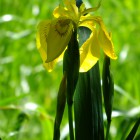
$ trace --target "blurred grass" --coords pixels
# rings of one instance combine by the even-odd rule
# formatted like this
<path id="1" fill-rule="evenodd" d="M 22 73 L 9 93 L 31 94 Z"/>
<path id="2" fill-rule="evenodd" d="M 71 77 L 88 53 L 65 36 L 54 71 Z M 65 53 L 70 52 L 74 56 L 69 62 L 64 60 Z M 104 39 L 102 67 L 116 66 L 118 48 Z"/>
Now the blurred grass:
<path id="1" fill-rule="evenodd" d="M 10 140 L 19 139 L 25 140 L 29 139 L 40 140 L 51 140 L 53 133 L 53 127 L 56 105 L 56 98 L 59 85 L 62 75 L 62 64 L 60 63 L 56 66 L 54 71 L 51 74 L 45 71 L 42 66 L 42 61 L 36 48 L 35 40 L 36 28 L 39 21 L 45 19 L 52 18 L 52 10 L 58 5 L 58 1 L 54 0 L 26 0 L 22 1 L 16 0 L 0 0 L 0 74 L 0 131 L 0 137 L 4 140 Z M 140 114 L 140 90 L 139 85 L 140 81 L 140 77 L 139 73 L 140 69 L 139 59 L 140 51 L 140 46 L 139 42 L 140 38 L 140 15 L 139 17 L 140 9 L 140 1 L 135 0 L 127 1 L 128 0 L 121 1 L 107 0 L 102 2 L 100 9 L 94 14 L 102 16 L 106 26 L 109 31 L 112 31 L 112 36 L 118 57 L 117 61 L 112 61 L 112 70 L 114 77 L 115 85 L 115 89 L 113 111 L 114 109 L 111 128 L 110 133 L 111 131 L 110 139 L 122 140 L 127 136 L 134 124 L 137 118 Z M 99 2 L 96 0 L 90 0 L 88 1 L 84 0 L 87 6 L 94 6 Z M 21 124 L 18 121 L 20 114 L 24 114 Z M 66 116 L 63 121 L 63 127 L 67 122 Z M 19 125 L 19 130 L 15 129 L 15 125 Z M 102 58 L 99 65 L 102 69 Z M 140 131 L 136 134 L 140 136 Z"/>

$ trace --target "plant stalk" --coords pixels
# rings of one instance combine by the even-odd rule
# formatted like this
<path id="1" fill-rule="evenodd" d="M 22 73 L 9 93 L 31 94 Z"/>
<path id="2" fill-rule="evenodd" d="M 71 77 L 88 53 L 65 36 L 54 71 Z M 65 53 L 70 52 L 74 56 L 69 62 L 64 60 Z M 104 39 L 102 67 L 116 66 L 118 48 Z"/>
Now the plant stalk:
<path id="1" fill-rule="evenodd" d="M 72 108 L 72 104 L 68 104 L 68 112 L 69 124 L 69 128 L 70 140 L 74 140 L 74 136 L 73 125 L 73 117 Z"/>
<path id="2" fill-rule="evenodd" d="M 109 138 L 109 134 L 111 122 L 112 121 L 108 121 L 107 124 L 106 136 L 105 140 L 108 140 Z"/>

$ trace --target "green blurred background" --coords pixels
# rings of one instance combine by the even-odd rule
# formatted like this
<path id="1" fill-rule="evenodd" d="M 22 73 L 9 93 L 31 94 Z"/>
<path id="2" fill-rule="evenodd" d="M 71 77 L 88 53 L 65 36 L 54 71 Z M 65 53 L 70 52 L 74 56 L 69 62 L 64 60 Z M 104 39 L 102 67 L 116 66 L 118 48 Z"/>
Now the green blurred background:
<path id="1" fill-rule="evenodd" d="M 52 18 L 52 11 L 60 2 L 56 0 L 0 0 L 0 137 L 4 140 L 51 140 L 53 135 L 53 128 L 56 106 L 56 99 L 57 93 L 62 76 L 62 62 L 56 66 L 53 72 L 49 73 L 43 68 L 41 58 L 37 50 L 35 40 L 37 23 L 42 20 Z M 94 14 L 102 16 L 103 19 L 108 30 L 112 32 L 112 37 L 118 58 L 116 61 L 112 61 L 112 72 L 114 76 L 115 88 L 112 124 L 110 132 L 110 139 L 123 140 L 129 132 L 140 113 L 140 90 L 139 86 L 140 80 L 140 63 L 139 65 L 140 57 L 140 15 L 139 17 L 140 9 L 140 1 L 136 0 L 102 0 L 102 4 L 99 10 Z M 66 110 L 62 124 L 62 139 L 66 139 L 68 133 L 67 124 L 67 113 Z M 93 7 L 97 5 L 98 1 L 96 0 L 83 0 L 87 7 Z M 102 70 L 102 64 L 103 57 L 101 57 L 100 64 L 101 72 Z M 140 136 L 140 130 L 137 136 Z"/>

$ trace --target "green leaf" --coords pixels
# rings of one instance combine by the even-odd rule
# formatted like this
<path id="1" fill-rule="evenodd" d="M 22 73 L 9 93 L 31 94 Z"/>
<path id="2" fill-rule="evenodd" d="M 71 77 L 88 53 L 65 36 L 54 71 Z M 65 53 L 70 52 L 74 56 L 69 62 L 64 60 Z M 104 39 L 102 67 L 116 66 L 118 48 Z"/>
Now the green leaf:
<path id="1" fill-rule="evenodd" d="M 0 105 L 1 106 L 2 106 L 16 102 L 21 99 L 25 98 L 26 97 L 30 95 L 28 94 L 21 94 L 18 96 L 10 97 L 6 99 L 1 100 Z"/>
<path id="2" fill-rule="evenodd" d="M 102 100 L 101 85 L 99 65 L 98 63 L 98 61 L 94 67 L 93 65 L 93 67 L 90 71 L 90 76 L 91 86 L 90 84 L 91 88 L 90 86 L 91 90 L 91 94 L 92 108 L 93 124 L 94 129 L 93 129 L 96 133 L 97 131 L 97 138 L 100 140 L 104 140 L 104 130 L 103 119 L 102 104 Z M 96 139 L 96 135 L 94 135 L 94 139 Z M 96 127 L 96 121 L 98 125 Z M 97 114 L 97 115 L 95 114 L 96 112 Z"/>
<path id="3" fill-rule="evenodd" d="M 69 42 L 67 50 L 65 51 L 63 63 L 63 70 L 65 75 L 66 73 L 67 83 L 67 93 L 66 95 L 68 107 L 68 113 L 69 125 L 70 139 L 73 140 L 74 140 L 73 125 L 73 118 L 72 109 L 73 101 L 73 97 L 77 83 L 79 74 L 80 57 L 79 56 L 79 45 L 77 39 L 77 30 L 74 30 L 71 37 L 70 42 Z"/>
<path id="4" fill-rule="evenodd" d="M 126 139 L 127 140 L 133 140 L 138 128 L 140 124 L 140 117 L 136 122 L 134 126 L 129 134 Z"/>
<path id="5" fill-rule="evenodd" d="M 113 104 L 114 90 L 114 82 L 112 74 L 111 76 L 110 67 L 110 59 L 109 57 L 105 55 L 103 67 L 103 73 L 102 77 L 103 85 L 103 92 L 104 102 L 105 110 L 107 117 L 107 125 L 106 136 L 106 140 L 108 140 L 110 127 L 111 121 L 112 108 Z"/>
<path id="6" fill-rule="evenodd" d="M 93 128 L 92 123 L 92 115 L 91 98 L 90 90 L 89 75 L 86 73 L 80 73 L 75 95 L 74 96 L 74 107 L 75 123 L 75 136 L 77 140 L 84 139 L 93 139 L 92 128 Z"/>
<path id="7" fill-rule="evenodd" d="M 80 73 L 79 76 L 78 83 L 76 88 L 76 92 L 74 96 L 74 103 L 75 123 L 75 136 L 77 140 L 82 139 L 88 139 L 90 140 L 95 139 L 104 140 L 104 129 L 103 122 L 102 103 L 100 77 L 99 68 L 99 64 L 97 63 L 91 70 L 86 73 Z M 80 27 L 79 30 L 79 42 L 80 46 L 82 45 L 89 36 L 91 32 L 90 30 L 84 27 Z"/>
<path id="8" fill-rule="evenodd" d="M 59 140 L 60 138 L 60 126 L 62 119 L 65 107 L 66 99 L 66 75 L 63 76 L 63 77 L 60 85 L 58 94 L 57 99 L 57 106 L 56 115 L 54 127 L 54 135 L 53 140 Z"/>
<path id="9" fill-rule="evenodd" d="M 103 82 L 103 91 L 104 99 L 105 109 L 107 117 L 108 122 L 112 121 L 111 120 L 111 116 L 113 103 L 114 89 L 114 83 L 113 78 L 110 71 L 110 58 L 107 56 L 106 55 L 104 59 L 103 72 L 102 78 Z"/>
<path id="10" fill-rule="evenodd" d="M 99 71 L 99 67 L 98 62 L 91 70 L 86 73 L 82 73 L 79 75 L 79 79 L 77 87 L 75 97 L 74 95 L 74 100 L 75 118 L 75 135 L 77 140 L 82 139 L 93 139 L 104 140 L 104 133 L 103 118 L 102 105 L 101 88 Z"/>
<path id="11" fill-rule="evenodd" d="M 79 72 L 80 59 L 79 54 L 79 47 L 77 39 L 77 32 L 75 29 L 72 34 L 70 42 L 69 42 L 67 50 L 65 51 L 63 65 L 63 70 L 65 74 L 66 72 L 67 82 L 67 100 L 68 104 L 72 104 L 73 100 L 73 97 L 76 86 L 78 80 Z"/>

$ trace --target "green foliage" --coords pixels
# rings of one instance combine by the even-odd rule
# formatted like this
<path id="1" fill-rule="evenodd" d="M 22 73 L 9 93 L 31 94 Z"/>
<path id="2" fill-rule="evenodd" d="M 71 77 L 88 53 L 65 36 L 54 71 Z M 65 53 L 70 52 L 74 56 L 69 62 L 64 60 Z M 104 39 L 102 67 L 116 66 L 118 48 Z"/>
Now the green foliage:
<path id="1" fill-rule="evenodd" d="M 103 92 L 104 102 L 104 106 L 107 118 L 107 125 L 106 136 L 106 140 L 108 140 L 110 127 L 111 123 L 112 109 L 113 105 L 114 89 L 114 82 L 112 74 L 111 75 L 111 71 L 110 58 L 109 57 L 105 55 L 104 60 L 103 68 L 102 77 L 102 82 Z"/>
<path id="2" fill-rule="evenodd" d="M 126 140 L 130 140 L 134 139 L 134 137 L 140 124 L 140 117 L 136 122 L 134 126 L 129 134 L 126 139 Z"/>
<path id="3" fill-rule="evenodd" d="M 60 84 L 60 87 L 58 92 L 57 101 L 56 118 L 55 116 L 54 132 L 53 139 L 54 140 L 59 140 L 60 138 L 60 127 L 64 112 L 66 101 L 66 75 L 65 73 Z"/>
<path id="4" fill-rule="evenodd" d="M 82 73 L 79 75 L 79 79 L 75 96 L 74 104 L 75 110 L 75 128 L 76 134 L 75 132 L 76 138 L 77 140 L 84 139 L 82 140 L 86 139 L 93 140 L 93 139 L 104 140 L 104 131 L 103 120 L 102 103 L 100 79 L 99 68 L 98 62 L 91 70 L 86 73 Z"/>
<path id="5" fill-rule="evenodd" d="M 74 105 L 75 125 L 75 136 L 77 140 L 84 139 L 90 139 L 88 140 L 96 139 L 103 140 L 104 138 L 104 130 L 103 121 L 102 102 L 102 97 L 100 79 L 99 64 L 97 63 L 91 70 L 86 73 L 80 73 L 75 95 L 74 98 Z M 79 30 L 79 44 L 81 44 L 87 39 L 90 34 L 90 30 L 84 27 L 80 27 Z"/>
<path id="6" fill-rule="evenodd" d="M 0 0 L 0 75 L 0 138 L 3 140 L 26 140 L 30 139 L 37 140 L 51 140 L 53 135 L 54 121 L 56 113 L 56 103 L 59 86 L 62 76 L 62 62 L 57 65 L 52 73 L 48 73 L 42 66 L 42 61 L 36 48 L 35 40 L 36 28 L 37 24 L 41 20 L 52 18 L 52 12 L 59 1 L 53 0 L 26 0 L 22 1 L 16 0 Z M 115 87 L 112 117 L 112 122 L 110 128 L 110 132 L 109 139 L 124 140 L 130 133 L 134 125 L 138 120 L 140 113 L 140 90 L 139 86 L 140 80 L 140 73 L 139 75 L 140 68 L 139 61 L 140 47 L 139 42 L 140 32 L 140 25 L 139 27 L 140 20 L 139 16 L 140 10 L 140 1 L 134 0 L 133 1 L 121 0 L 113 1 L 115 0 L 107 0 L 102 2 L 100 9 L 94 14 L 102 16 L 106 26 L 109 31 L 112 31 L 112 36 L 114 44 L 118 57 L 117 61 L 111 61 L 111 67 L 114 78 Z M 64 128 L 67 124 L 67 110 L 65 110 L 61 128 L 61 138 L 67 138 L 68 130 Z M 93 0 L 88 1 L 84 0 L 88 6 L 96 6 L 99 1 Z M 140 138 L 140 128 L 138 128 L 135 138 L 137 140 Z M 100 69 L 102 72 L 103 60 L 103 56 L 98 64 L 100 64 Z M 106 117 L 104 117 L 105 123 L 106 121 Z"/>
<path id="7" fill-rule="evenodd" d="M 68 114 L 69 126 L 70 140 L 74 140 L 73 122 L 73 115 L 72 108 L 73 102 L 73 98 L 75 91 L 78 80 L 79 74 L 80 57 L 79 54 L 79 45 L 77 39 L 77 29 L 74 29 L 73 33 L 72 31 L 72 35 L 70 41 L 68 45 L 68 47 L 65 52 L 63 62 L 63 71 L 65 76 L 66 74 L 67 84 L 67 94 L 66 94 L 68 109 Z"/>

